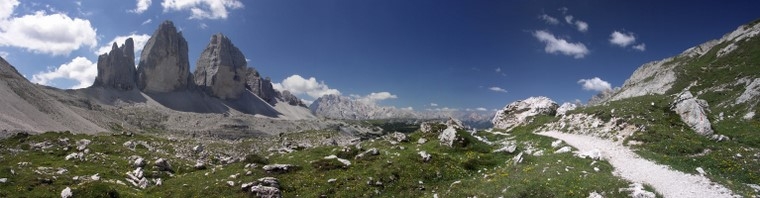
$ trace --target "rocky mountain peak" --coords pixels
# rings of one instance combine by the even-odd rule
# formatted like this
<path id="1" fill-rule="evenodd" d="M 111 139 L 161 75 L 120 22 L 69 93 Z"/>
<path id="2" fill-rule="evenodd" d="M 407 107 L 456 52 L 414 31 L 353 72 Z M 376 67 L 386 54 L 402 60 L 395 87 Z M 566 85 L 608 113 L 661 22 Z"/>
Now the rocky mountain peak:
<path id="1" fill-rule="evenodd" d="M 128 38 L 120 48 L 114 41 L 111 51 L 99 56 L 97 64 L 98 74 L 92 86 L 97 86 L 117 89 L 122 90 L 133 90 L 136 86 L 136 72 L 134 58 L 134 42 L 132 38 Z"/>
<path id="2" fill-rule="evenodd" d="M 273 87 L 269 78 L 263 78 L 256 69 L 252 68 L 248 68 L 246 75 L 245 87 L 253 93 L 258 96 L 262 99 L 270 104 L 274 105 L 277 101 L 278 93 Z"/>
<path id="3" fill-rule="evenodd" d="M 143 49 L 138 67 L 137 85 L 142 91 L 149 92 L 169 92 L 188 88 L 192 78 L 189 71 L 188 50 L 187 42 L 171 21 L 166 21 L 161 24 L 148 41 Z"/>
<path id="4" fill-rule="evenodd" d="M 247 62 L 242 52 L 233 44 L 229 38 L 219 32 L 211 37 L 210 41 L 198 60 L 196 65 L 196 69 L 193 75 L 195 84 L 203 88 L 213 96 L 223 99 L 237 99 L 242 93 L 246 91 L 246 85 L 248 73 Z"/>

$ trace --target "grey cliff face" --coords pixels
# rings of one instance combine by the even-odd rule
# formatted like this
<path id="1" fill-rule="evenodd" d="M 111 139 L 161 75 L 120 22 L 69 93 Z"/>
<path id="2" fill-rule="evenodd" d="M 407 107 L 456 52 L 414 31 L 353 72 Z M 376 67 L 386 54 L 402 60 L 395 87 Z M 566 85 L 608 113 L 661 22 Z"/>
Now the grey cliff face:
<path id="1" fill-rule="evenodd" d="M 138 67 L 138 80 L 137 84 L 140 89 L 145 92 L 168 92 L 185 89 L 191 86 L 191 78 L 189 70 L 188 51 L 188 47 L 187 42 L 171 21 L 166 21 L 161 24 L 148 41 L 142 52 L 140 61 Z"/>
<path id="2" fill-rule="evenodd" d="M 294 95 L 292 95 L 289 91 L 285 90 L 279 94 L 279 98 L 291 105 L 305 107 L 307 107 L 303 102 Z M 271 83 L 270 84 L 271 86 Z"/>
<path id="3" fill-rule="evenodd" d="M 97 86 L 122 90 L 133 90 L 136 86 L 136 72 L 134 58 L 134 43 L 132 38 L 128 38 L 121 47 L 117 47 L 117 43 L 114 43 L 110 52 L 99 56 L 98 59 L 97 66 L 98 74 L 92 86 Z"/>
<path id="4" fill-rule="evenodd" d="M 253 93 L 258 96 L 269 104 L 273 105 L 277 102 L 276 98 L 278 94 L 273 87 L 269 78 L 262 78 L 256 69 L 252 68 L 248 68 L 246 72 L 246 77 L 245 88 L 249 90 Z"/>
<path id="5" fill-rule="evenodd" d="M 202 53 L 196 64 L 196 69 L 193 76 L 196 85 L 203 88 L 213 96 L 223 99 L 237 99 L 245 90 L 247 74 L 247 62 L 242 52 L 236 47 L 232 43 L 229 38 L 219 33 L 212 36 L 210 42 Z"/>

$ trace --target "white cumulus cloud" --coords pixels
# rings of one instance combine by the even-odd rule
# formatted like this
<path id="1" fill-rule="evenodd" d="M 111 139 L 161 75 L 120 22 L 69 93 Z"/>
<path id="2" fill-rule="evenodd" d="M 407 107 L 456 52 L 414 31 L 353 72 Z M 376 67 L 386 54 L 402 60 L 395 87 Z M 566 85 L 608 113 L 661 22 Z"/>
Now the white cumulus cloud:
<path id="1" fill-rule="evenodd" d="M 437 107 L 439 105 L 436 103 L 430 103 L 429 106 L 433 107 Z"/>
<path id="2" fill-rule="evenodd" d="M 280 83 L 273 83 L 273 86 L 276 90 L 281 91 L 287 90 L 295 95 L 306 94 L 315 99 L 320 97 L 324 95 L 331 95 L 329 94 L 338 95 L 342 94 L 336 89 L 331 89 L 323 82 L 319 82 L 313 77 L 306 79 L 298 75 L 293 75 L 286 78 Z"/>
<path id="3" fill-rule="evenodd" d="M 191 13 L 190 19 L 227 19 L 229 12 L 228 10 L 235 9 L 239 9 L 244 7 L 243 3 L 238 0 L 164 0 L 161 4 L 163 8 L 164 12 L 171 11 L 190 11 Z"/>
<path id="4" fill-rule="evenodd" d="M 388 92 L 381 92 L 375 93 L 373 92 L 368 95 L 364 96 L 352 95 L 356 100 L 362 102 L 370 104 L 374 104 L 378 101 L 389 99 L 394 99 L 398 98 L 397 96 L 392 94 Z"/>
<path id="5" fill-rule="evenodd" d="M 548 32 L 544 31 L 535 31 L 534 35 L 538 40 L 546 44 L 545 48 L 545 52 L 550 53 L 561 53 L 565 55 L 572 56 L 577 59 L 582 58 L 588 54 L 589 54 L 589 51 L 584 44 L 580 43 L 571 43 L 564 39 L 560 39 L 556 37 L 552 34 Z"/>
<path id="6" fill-rule="evenodd" d="M 411 107 L 408 107 L 400 108 L 401 110 L 412 111 L 414 110 L 413 107 L 409 106 Z"/>
<path id="7" fill-rule="evenodd" d="M 500 92 L 507 93 L 507 90 L 504 89 L 499 87 L 490 87 L 489 90 L 497 92 Z"/>
<path id="8" fill-rule="evenodd" d="M 641 51 L 645 51 L 646 49 L 646 44 L 644 43 L 640 43 L 642 44 L 635 45 L 631 48 Z"/>
<path id="9" fill-rule="evenodd" d="M 56 69 L 38 73 L 33 75 L 32 82 L 44 85 L 50 85 L 49 83 L 54 80 L 59 79 L 67 79 L 74 80 L 79 82 L 79 84 L 73 86 L 72 89 L 84 88 L 92 85 L 93 82 L 97 75 L 97 65 L 91 61 L 86 58 L 82 57 L 76 57 L 69 62 L 61 65 Z"/>
<path id="10" fill-rule="evenodd" d="M 19 5 L 19 2 L 16 0 L 0 0 L 0 21 L 3 21 L 11 16 L 13 12 L 15 7 Z"/>
<path id="11" fill-rule="evenodd" d="M 583 90 L 598 91 L 602 91 L 611 90 L 611 84 L 603 80 L 598 77 L 595 77 L 591 79 L 581 79 L 577 82 L 582 85 Z"/>
<path id="12" fill-rule="evenodd" d="M 546 14 L 542 14 L 544 15 L 540 15 L 538 18 L 542 20 L 548 24 L 555 25 L 559 24 L 559 20 L 556 18 L 550 16 Z"/>
<path id="13" fill-rule="evenodd" d="M 625 47 L 629 45 L 634 43 L 636 39 L 633 33 L 627 33 L 629 34 L 618 32 L 620 31 L 613 31 L 610 36 L 609 40 L 611 44 L 617 45 L 621 47 Z"/>
<path id="14" fill-rule="evenodd" d="M 2 59 L 7 59 L 10 54 L 9 52 L 4 51 L 0 51 L 0 57 L 4 58 Z"/>
<path id="15" fill-rule="evenodd" d="M 132 10 L 129 10 L 129 12 L 134 12 L 132 13 L 140 14 L 144 12 L 151 6 L 152 2 L 152 0 L 137 0 L 136 8 Z"/>
<path id="16" fill-rule="evenodd" d="M 39 53 L 55 55 L 65 55 L 84 46 L 88 46 L 93 47 L 97 45 L 97 36 L 96 29 L 93 28 L 89 20 L 77 18 L 72 18 L 63 13 L 48 14 L 43 11 L 38 11 L 33 14 L 26 15 L 19 17 L 4 18 L 0 22 L 0 46 L 9 46 L 23 48 L 35 53 Z M 1 10 L 7 8 L 0 8 Z"/>

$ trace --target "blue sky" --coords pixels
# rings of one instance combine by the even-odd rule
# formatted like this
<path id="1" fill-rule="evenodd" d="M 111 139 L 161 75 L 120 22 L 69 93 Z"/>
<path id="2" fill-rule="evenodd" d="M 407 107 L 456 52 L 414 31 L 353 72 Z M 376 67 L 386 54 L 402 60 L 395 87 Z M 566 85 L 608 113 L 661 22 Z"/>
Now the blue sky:
<path id="1" fill-rule="evenodd" d="M 249 64 L 274 81 L 276 87 L 296 92 L 302 99 L 313 100 L 321 94 L 336 93 L 379 104 L 419 110 L 432 109 L 488 110 L 500 108 L 512 101 L 539 95 L 547 96 L 558 102 L 585 101 L 600 90 L 621 85 L 640 64 L 679 54 L 686 49 L 712 39 L 716 39 L 745 23 L 760 18 L 760 2 L 751 0 L 725 1 L 698 0 L 686 2 L 676 1 L 495 1 L 393 0 L 235 0 L 37 1 L 0 0 L 0 53 L 24 75 L 34 82 L 61 88 L 88 87 L 94 78 L 97 55 L 110 47 L 112 40 L 123 42 L 125 36 L 135 37 L 138 49 L 163 20 L 173 20 L 188 41 L 191 69 L 213 33 L 221 32 L 228 36 L 249 60 Z"/>

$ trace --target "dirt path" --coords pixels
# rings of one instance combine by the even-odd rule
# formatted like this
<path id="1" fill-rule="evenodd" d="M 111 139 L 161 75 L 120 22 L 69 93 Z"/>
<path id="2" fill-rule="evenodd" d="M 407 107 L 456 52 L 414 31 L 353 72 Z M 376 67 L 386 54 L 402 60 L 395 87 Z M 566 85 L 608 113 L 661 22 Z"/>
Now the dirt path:
<path id="1" fill-rule="evenodd" d="M 562 140 L 568 144 L 583 152 L 595 149 L 602 151 L 603 158 L 611 164 L 615 169 L 613 174 L 633 182 L 648 184 L 653 187 L 656 191 L 666 197 L 735 197 L 731 190 L 717 183 L 711 182 L 707 177 L 684 173 L 642 158 L 626 147 L 608 140 L 588 136 L 563 133 L 556 131 L 540 132 L 537 134 Z"/>

